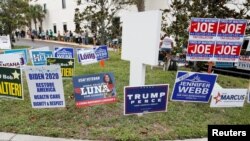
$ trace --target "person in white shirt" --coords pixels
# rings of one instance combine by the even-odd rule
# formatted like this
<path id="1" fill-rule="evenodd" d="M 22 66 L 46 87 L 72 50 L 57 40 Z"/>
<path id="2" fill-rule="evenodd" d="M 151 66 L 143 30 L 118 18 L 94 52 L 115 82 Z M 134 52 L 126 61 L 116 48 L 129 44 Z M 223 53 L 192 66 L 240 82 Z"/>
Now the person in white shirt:
<path id="1" fill-rule="evenodd" d="M 160 51 L 165 51 L 170 53 L 173 48 L 173 41 L 166 33 L 163 37 L 163 38 L 160 45 Z"/>
<path id="2" fill-rule="evenodd" d="M 173 41 L 166 33 L 162 38 L 161 42 L 160 43 L 160 53 L 162 57 L 162 61 L 165 62 L 164 69 L 165 71 L 165 69 L 168 70 L 169 68 L 171 57 L 171 52 L 173 48 Z"/>

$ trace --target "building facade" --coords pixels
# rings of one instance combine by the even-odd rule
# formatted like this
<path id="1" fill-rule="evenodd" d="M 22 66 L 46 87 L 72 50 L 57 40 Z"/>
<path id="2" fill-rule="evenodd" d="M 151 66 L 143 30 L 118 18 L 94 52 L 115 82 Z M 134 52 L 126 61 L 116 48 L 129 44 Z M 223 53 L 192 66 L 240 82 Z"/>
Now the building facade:
<path id="1" fill-rule="evenodd" d="M 30 0 L 29 4 L 32 5 L 38 4 L 42 6 L 46 11 L 46 13 L 42 26 L 44 31 L 48 30 L 52 30 L 53 31 L 55 36 L 57 36 L 58 32 L 60 32 L 61 36 L 65 30 L 71 31 L 74 32 L 75 30 L 74 16 L 76 7 L 77 8 L 82 9 L 88 5 L 91 1 L 92 0 L 81 0 L 82 5 L 77 5 L 77 0 Z M 167 0 L 145 0 L 145 10 L 151 10 L 164 9 L 168 8 L 168 4 L 169 5 Z M 137 10 L 136 6 L 131 5 L 119 11 L 117 14 L 118 17 L 122 15 L 124 12 L 129 11 L 137 11 Z M 39 26 L 41 31 L 41 26 L 38 22 L 37 24 L 37 29 L 39 29 Z M 35 29 L 35 26 L 32 22 L 32 29 Z M 91 24 L 87 22 L 86 22 L 82 24 Z"/>

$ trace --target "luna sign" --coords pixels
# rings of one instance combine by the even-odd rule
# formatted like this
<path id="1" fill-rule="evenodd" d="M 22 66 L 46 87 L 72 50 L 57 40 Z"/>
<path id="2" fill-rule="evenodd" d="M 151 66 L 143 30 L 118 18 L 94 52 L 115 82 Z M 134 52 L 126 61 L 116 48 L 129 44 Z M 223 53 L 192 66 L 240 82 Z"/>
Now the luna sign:
<path id="1" fill-rule="evenodd" d="M 112 103 L 116 101 L 116 94 L 115 81 L 113 73 L 102 73 L 100 74 L 89 75 L 83 76 L 77 76 L 73 77 L 73 82 L 74 90 L 76 105 L 78 107 L 83 107 L 96 105 L 101 104 Z"/>
<path id="2" fill-rule="evenodd" d="M 169 86 L 166 84 L 162 84 L 164 85 L 151 85 L 137 86 L 125 87 L 124 90 L 124 101 L 125 99 L 124 106 L 124 115 L 137 114 L 145 113 L 160 112 L 165 112 L 167 109 L 167 101 Z"/>
<path id="3" fill-rule="evenodd" d="M 177 74 L 175 84 L 173 91 L 171 100 L 176 101 L 198 102 L 202 102 L 207 103 L 209 100 L 213 90 L 217 77 L 217 75 L 213 74 L 198 73 L 194 72 L 190 72 L 178 71 Z"/>

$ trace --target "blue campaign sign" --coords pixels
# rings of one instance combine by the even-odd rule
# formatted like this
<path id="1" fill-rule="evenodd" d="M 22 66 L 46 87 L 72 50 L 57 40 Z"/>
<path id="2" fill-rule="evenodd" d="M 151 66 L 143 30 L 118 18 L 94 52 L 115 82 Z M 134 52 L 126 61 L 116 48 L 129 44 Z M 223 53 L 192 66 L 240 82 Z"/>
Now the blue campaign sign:
<path id="1" fill-rule="evenodd" d="M 98 61 L 103 60 L 107 60 L 109 57 L 108 53 L 108 49 L 107 46 L 100 46 L 96 48 L 95 49 L 95 53 L 97 57 L 97 59 Z"/>
<path id="2" fill-rule="evenodd" d="M 234 67 L 234 63 L 232 62 L 216 62 L 216 68 L 233 68 Z"/>
<path id="3" fill-rule="evenodd" d="M 5 50 L 4 53 L 6 54 L 19 53 L 23 53 L 24 55 L 24 63 L 27 64 L 28 60 L 28 56 L 27 49 L 14 49 L 10 50 Z"/>
<path id="4" fill-rule="evenodd" d="M 74 49 L 73 48 L 65 47 L 58 47 L 56 48 L 55 48 L 54 52 L 54 56 L 57 58 L 64 58 L 69 59 L 74 58 Z"/>
<path id="5" fill-rule="evenodd" d="M 150 85 L 131 87 L 125 87 L 124 90 L 124 101 L 125 99 L 124 106 L 124 115 L 135 114 L 143 113 L 156 112 L 163 112 L 167 110 L 167 101 L 169 86 L 166 84 L 162 84 L 164 85 Z"/>
<path id="6" fill-rule="evenodd" d="M 83 107 L 96 105 L 101 104 L 112 103 L 116 101 L 116 96 L 115 79 L 113 73 L 100 73 L 102 74 L 97 74 L 82 76 L 77 76 L 73 77 L 73 82 L 74 90 L 76 105 L 78 107 Z"/>
<path id="7" fill-rule="evenodd" d="M 177 74 L 171 100 L 176 101 L 198 102 L 206 102 L 206 104 L 209 100 L 214 87 L 215 83 L 217 79 L 217 75 L 215 74 L 207 74 L 203 73 L 191 72 L 178 71 Z"/>
<path id="8" fill-rule="evenodd" d="M 44 51 L 40 50 L 42 51 L 31 51 L 31 55 L 32 63 L 34 66 L 46 65 L 47 63 L 47 58 L 52 58 L 53 56 L 53 55 L 52 51 Z"/>

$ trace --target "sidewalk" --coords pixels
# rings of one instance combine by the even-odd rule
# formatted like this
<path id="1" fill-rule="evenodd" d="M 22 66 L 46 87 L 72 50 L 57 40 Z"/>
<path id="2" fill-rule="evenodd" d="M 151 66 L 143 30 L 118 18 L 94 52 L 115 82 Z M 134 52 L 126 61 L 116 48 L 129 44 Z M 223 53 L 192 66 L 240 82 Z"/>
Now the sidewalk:
<path id="1" fill-rule="evenodd" d="M 85 45 L 72 42 L 57 41 L 53 40 L 47 40 L 35 39 L 35 42 L 42 42 L 53 43 L 57 44 L 68 45 L 74 47 L 87 48 L 91 48 L 94 46 L 92 45 Z M 21 39 L 28 40 L 30 41 L 32 39 L 28 38 L 23 38 Z"/>
<path id="2" fill-rule="evenodd" d="M 90 141 L 88 140 L 83 140 L 71 139 L 59 138 L 47 137 L 39 136 L 35 136 L 19 134 L 10 133 L 0 132 L 0 141 Z M 195 139 L 179 140 L 174 140 L 177 141 L 207 141 L 207 138 L 201 138 L 199 139 Z"/>

